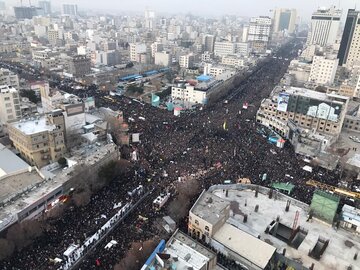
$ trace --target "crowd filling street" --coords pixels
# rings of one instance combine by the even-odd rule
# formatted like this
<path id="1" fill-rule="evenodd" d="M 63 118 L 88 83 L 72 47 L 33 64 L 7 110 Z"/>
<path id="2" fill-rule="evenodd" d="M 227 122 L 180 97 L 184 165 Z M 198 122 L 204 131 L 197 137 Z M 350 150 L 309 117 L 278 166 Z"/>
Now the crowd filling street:
<path id="1" fill-rule="evenodd" d="M 51 259 L 63 257 L 63 252 L 73 243 L 81 243 L 103 225 L 117 210 L 114 205 L 120 203 L 124 204 L 133 199 L 126 193 L 141 183 L 147 190 L 154 189 L 150 196 L 97 246 L 76 268 L 81 269 L 112 269 L 121 259 L 134 241 L 144 241 L 152 238 L 159 233 L 153 224 L 156 219 L 166 213 L 166 207 L 160 211 L 155 211 L 151 206 L 152 200 L 164 190 L 169 190 L 174 194 L 174 183 L 196 177 L 201 189 L 205 189 L 212 185 L 222 183 L 226 180 L 230 180 L 234 183 L 241 178 L 247 178 L 254 184 L 269 186 L 274 182 L 290 182 L 296 185 L 291 196 L 306 203 L 310 203 L 314 188 L 306 185 L 307 180 L 311 179 L 337 186 L 340 176 L 340 169 L 330 172 L 316 167 L 311 173 L 301 169 L 306 164 L 301 157 L 297 156 L 289 144 L 282 149 L 270 144 L 259 130 L 261 128 L 255 121 L 256 111 L 262 99 L 267 97 L 285 73 L 290 60 L 297 55 L 299 43 L 293 42 L 278 50 L 283 59 L 268 58 L 264 64 L 229 94 L 233 99 L 225 98 L 207 106 L 182 113 L 180 117 L 174 116 L 172 112 L 141 103 L 125 97 L 113 97 L 117 100 L 112 103 L 105 99 L 92 88 L 85 93 L 75 92 L 79 95 L 95 96 L 97 105 L 123 111 L 126 121 L 130 116 L 134 121 L 129 122 L 129 133 L 140 133 L 140 142 L 121 149 L 123 157 L 131 160 L 131 153 L 136 151 L 137 160 L 132 160 L 132 168 L 123 176 L 113 181 L 91 197 L 89 204 L 80 207 L 72 206 L 68 207 L 62 216 L 48 220 L 50 225 L 40 237 L 35 240 L 33 244 L 17 252 L 10 258 L 0 262 L 0 269 L 58 269 L 59 265 L 55 265 Z M 117 245 L 109 249 L 103 247 L 112 239 L 118 241 Z M 241 108 L 244 102 L 251 104 L 246 110 Z M 139 215 L 147 218 L 147 222 L 139 222 Z M 268 176 L 263 180 L 264 172 Z"/>

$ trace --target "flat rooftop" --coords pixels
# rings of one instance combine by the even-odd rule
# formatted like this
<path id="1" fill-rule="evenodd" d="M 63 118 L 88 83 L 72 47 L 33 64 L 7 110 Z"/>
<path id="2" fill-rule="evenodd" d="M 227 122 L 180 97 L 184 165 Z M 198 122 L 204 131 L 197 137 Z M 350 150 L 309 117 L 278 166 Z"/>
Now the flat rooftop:
<path id="1" fill-rule="evenodd" d="M 29 135 L 43 132 L 48 131 L 52 131 L 56 129 L 56 126 L 51 124 L 47 124 L 45 116 L 42 116 L 38 118 L 33 118 L 27 119 L 29 120 L 24 119 L 20 121 L 10 123 L 10 125 L 27 135 Z"/>
<path id="2" fill-rule="evenodd" d="M 230 207 L 230 202 L 213 194 L 206 191 L 204 191 L 200 196 L 197 201 L 191 209 L 190 211 L 201 218 L 214 225 L 215 224 L 220 220 L 225 217 L 224 209 L 228 207 Z"/>
<path id="3" fill-rule="evenodd" d="M 69 180 L 72 171 L 77 167 L 73 166 L 65 170 L 59 170 L 55 177 L 42 182 L 37 186 L 28 191 L 23 193 L 15 200 L 1 208 L 0 215 L 0 232 L 4 229 L 12 224 L 17 221 L 17 214 L 23 210 L 34 204 L 42 198 L 60 187 Z M 78 164 L 83 164 L 90 165 L 94 164 L 98 161 L 106 156 L 113 151 L 117 151 L 115 144 L 108 144 L 98 148 L 93 148 L 91 154 L 87 155 L 83 158 L 77 157 Z"/>
<path id="4" fill-rule="evenodd" d="M 270 245 L 254 236 L 243 231 L 230 224 L 226 223 L 214 234 L 213 239 L 222 244 L 228 248 L 262 269 L 265 269 L 272 257 L 276 250 L 274 246 Z"/>
<path id="5" fill-rule="evenodd" d="M 10 198 L 15 195 L 21 191 L 28 189 L 34 186 L 43 181 L 43 180 L 40 176 L 36 171 L 36 170 L 31 171 L 33 172 L 24 172 L 19 174 L 6 177 L 0 180 L 0 202 L 1 202 Z M 0 214 L 0 220 L 1 218 L 1 212 Z"/>
<path id="6" fill-rule="evenodd" d="M 195 270 L 199 270 L 203 268 L 210 260 L 217 256 L 215 253 L 203 246 L 185 234 L 179 231 L 177 231 L 169 241 L 163 253 L 168 254 L 173 258 L 178 258 L 175 269 L 181 270 L 184 269 L 189 269 L 190 266 Z"/>
<path id="7" fill-rule="evenodd" d="M 339 95 L 333 94 L 329 94 L 323 93 L 308 89 L 305 88 L 291 87 L 287 89 L 286 88 L 286 93 L 292 94 L 319 100 L 326 101 L 330 101 L 334 103 L 337 103 L 342 104 L 343 102 L 338 101 L 331 99 L 330 98 L 330 97 L 340 99 L 345 101 L 350 98 Z"/>
<path id="8" fill-rule="evenodd" d="M 0 142 L 0 183 L 2 183 L 1 178 L 14 173 L 21 172 L 29 170 L 30 166 L 10 150 L 2 144 Z"/>
<path id="9" fill-rule="evenodd" d="M 17 91 L 16 89 L 10 86 L 6 85 L 0 85 L 0 92 L 1 94 L 10 93 L 16 93 Z"/>
<path id="10" fill-rule="evenodd" d="M 222 200 L 232 203 L 230 217 L 226 222 L 256 237 L 260 234 L 260 239 L 270 244 L 276 248 L 278 253 L 282 253 L 283 249 L 286 248 L 286 257 L 290 258 L 306 267 L 310 267 L 313 262 L 316 270 L 345 269 L 351 265 L 353 270 L 360 270 L 360 260 L 353 259 L 355 253 L 360 252 L 360 236 L 340 228 L 336 230 L 330 225 L 314 218 L 307 222 L 309 206 L 275 191 L 272 200 L 266 195 L 269 189 L 260 186 L 258 197 L 255 197 L 255 187 L 251 185 L 222 185 L 211 187 L 211 193 Z M 278 217 L 280 218 L 280 223 L 292 229 L 297 210 L 299 214 L 297 226 L 308 233 L 297 249 L 290 246 L 285 242 L 273 235 L 265 233 L 266 228 Z M 319 261 L 308 256 L 309 251 L 317 244 L 319 237 L 329 240 L 329 244 Z M 285 211 L 287 200 L 291 200 L 291 204 L 288 212 Z M 248 217 L 246 224 L 243 221 L 243 216 L 247 213 Z M 259 205 L 258 213 L 254 211 L 256 205 Z M 228 198 L 223 190 L 223 189 L 228 189 Z"/>

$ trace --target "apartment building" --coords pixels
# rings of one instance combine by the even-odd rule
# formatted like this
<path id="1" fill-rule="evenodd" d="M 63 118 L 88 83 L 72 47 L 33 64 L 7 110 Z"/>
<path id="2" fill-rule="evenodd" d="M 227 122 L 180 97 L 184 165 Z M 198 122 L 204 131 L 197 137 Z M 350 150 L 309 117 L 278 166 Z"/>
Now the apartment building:
<path id="1" fill-rule="evenodd" d="M 179 61 L 179 63 L 180 67 L 185 68 L 190 68 L 194 67 L 194 64 L 195 58 L 193 54 L 188 54 L 186 55 L 180 56 Z"/>
<path id="2" fill-rule="evenodd" d="M 309 79 L 309 82 L 311 82 L 324 85 L 330 85 L 334 83 L 334 81 L 339 61 L 339 59 L 334 56 L 319 56 L 315 55 L 313 58 L 313 62 L 311 68 Z"/>
<path id="3" fill-rule="evenodd" d="M 263 16 L 259 16 L 261 17 L 254 17 L 250 19 L 250 23 L 247 38 L 251 45 L 253 51 L 256 52 L 264 52 L 266 49 L 270 39 L 271 28 L 272 26 L 272 22 L 271 18 Z"/>
<path id="4" fill-rule="evenodd" d="M 219 57 L 225 56 L 230 54 L 234 54 L 236 49 L 236 44 L 231 42 L 215 42 L 214 49 L 214 55 L 217 56 L 221 56 Z"/>
<path id="5" fill-rule="evenodd" d="M 191 236 L 200 239 L 208 243 L 215 233 L 223 226 L 230 215 L 230 203 L 209 192 L 203 191 L 203 192 L 189 211 L 188 232 Z"/>
<path id="6" fill-rule="evenodd" d="M 205 64 L 204 69 L 204 75 L 209 75 L 213 77 L 216 77 L 222 74 L 227 71 L 227 68 L 223 66 L 214 66 L 211 64 Z"/>
<path id="7" fill-rule="evenodd" d="M 146 44 L 142 43 L 131 43 L 130 46 L 130 60 L 134 62 L 140 62 L 140 55 L 147 52 L 147 48 Z"/>
<path id="8" fill-rule="evenodd" d="M 84 56 L 79 55 L 77 56 L 71 57 L 68 59 L 69 73 L 73 75 L 75 77 L 81 77 L 91 72 L 91 60 L 88 58 Z"/>
<path id="9" fill-rule="evenodd" d="M 241 58 L 236 55 L 230 55 L 222 57 L 222 61 L 221 64 L 223 65 L 230 66 L 236 68 L 238 68 L 244 66 L 244 59 Z"/>
<path id="10" fill-rule="evenodd" d="M 23 158 L 30 164 L 40 168 L 52 162 L 58 161 L 58 159 L 62 157 L 66 151 L 64 135 L 65 125 L 64 117 L 61 110 L 55 110 L 50 113 L 45 115 L 13 122 L 8 124 L 9 139 L 13 142 L 14 146 L 20 153 Z"/>
<path id="11" fill-rule="evenodd" d="M 240 55 L 243 56 L 247 56 L 249 55 L 250 47 L 249 49 L 249 44 L 246 42 L 239 42 L 237 43 L 236 44 L 235 53 Z"/>
<path id="12" fill-rule="evenodd" d="M 324 135 L 337 136 L 340 134 L 348 106 L 349 98 L 334 94 L 322 93 L 303 88 L 290 87 L 284 91 L 280 88 L 274 90 L 275 92 L 272 97 L 264 100 L 263 101 L 257 113 L 256 121 L 274 130 L 284 137 L 288 137 L 288 121 L 292 120 L 298 127 L 316 132 Z"/>
<path id="13" fill-rule="evenodd" d="M 0 124 L 5 124 L 9 121 L 17 120 L 21 117 L 20 104 L 20 100 L 18 91 L 14 88 L 10 86 L 6 85 L 2 85 L 1 87 L 0 85 Z"/>
<path id="14" fill-rule="evenodd" d="M 16 89 L 19 89 L 19 80 L 18 75 L 14 73 L 7 69 L 1 68 L 0 69 L 0 85 L 5 85 L 10 86 Z"/>
<path id="15" fill-rule="evenodd" d="M 188 84 L 179 84 L 177 85 L 172 87 L 171 96 L 173 100 L 178 100 L 193 104 L 206 104 L 207 92 L 203 90 L 199 90 L 195 89 L 195 87 Z"/>
<path id="16" fill-rule="evenodd" d="M 167 51 L 162 51 L 164 52 L 156 52 L 155 55 L 155 65 L 166 66 L 166 67 L 171 65 L 172 61 L 172 57 L 171 53 Z"/>

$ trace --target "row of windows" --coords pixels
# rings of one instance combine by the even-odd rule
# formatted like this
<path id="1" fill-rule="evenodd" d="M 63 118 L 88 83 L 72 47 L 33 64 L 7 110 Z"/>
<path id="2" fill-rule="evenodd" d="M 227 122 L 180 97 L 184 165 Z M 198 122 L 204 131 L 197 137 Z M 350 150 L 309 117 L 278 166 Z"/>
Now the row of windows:
<path id="1" fill-rule="evenodd" d="M 195 224 L 198 225 L 199 225 L 199 221 L 197 220 L 195 220 Z M 209 227 L 207 226 L 205 226 L 205 230 L 208 231 L 209 231 Z"/>

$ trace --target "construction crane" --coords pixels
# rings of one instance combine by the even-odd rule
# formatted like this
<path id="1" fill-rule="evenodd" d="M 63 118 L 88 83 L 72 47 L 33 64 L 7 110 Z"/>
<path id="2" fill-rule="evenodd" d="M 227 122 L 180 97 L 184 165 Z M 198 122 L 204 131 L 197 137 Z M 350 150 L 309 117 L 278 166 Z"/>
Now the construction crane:
<path id="1" fill-rule="evenodd" d="M 337 194 L 341 196 L 348 197 L 355 199 L 360 199 L 360 193 L 358 192 L 351 191 L 343 188 L 336 187 L 323 183 L 313 180 L 308 180 L 306 183 L 307 185 L 322 189 L 323 190 L 332 192 Z"/>

